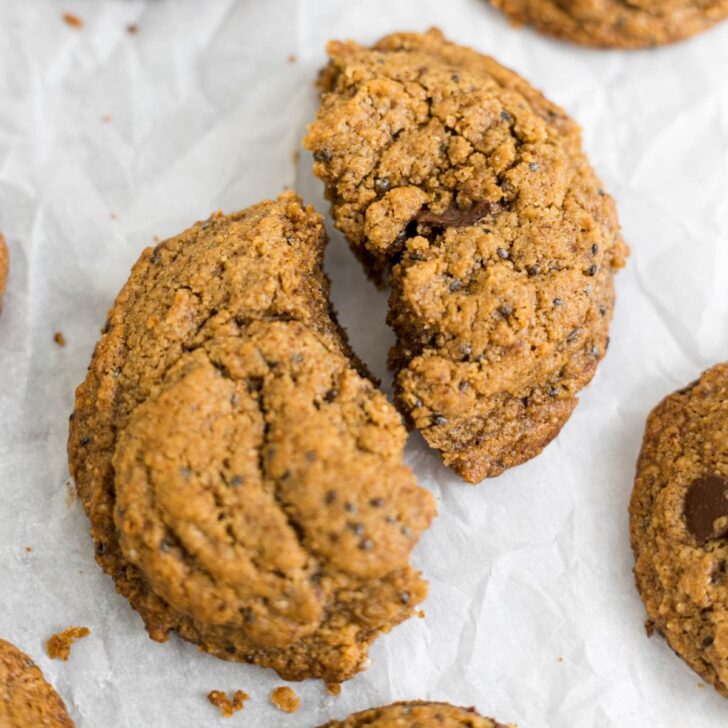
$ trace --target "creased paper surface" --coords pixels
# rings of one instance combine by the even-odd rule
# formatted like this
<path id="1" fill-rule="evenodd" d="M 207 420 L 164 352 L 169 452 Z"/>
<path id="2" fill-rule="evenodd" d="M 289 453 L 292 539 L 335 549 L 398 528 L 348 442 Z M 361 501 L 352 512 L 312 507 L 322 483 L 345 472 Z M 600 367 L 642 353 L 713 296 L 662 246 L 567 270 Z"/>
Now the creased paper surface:
<path id="1" fill-rule="evenodd" d="M 0 224 L 11 249 L 11 274 L 0 324 L 0 635 L 28 651 L 59 690 L 79 728 L 196 727 L 218 725 L 221 718 L 204 698 L 209 689 L 244 689 L 253 699 L 227 725 L 307 727 L 394 699 L 432 699 L 470 706 L 525 728 L 687 728 L 728 726 L 728 704 L 686 667 L 658 637 L 645 637 L 643 608 L 633 585 L 626 510 L 646 414 L 659 399 L 728 355 L 728 24 L 671 48 L 629 53 L 582 50 L 513 28 L 483 0 L 213 0 L 88 1 L 4 0 L 0 5 Z M 617 203 L 632 258 L 617 279 L 618 296 L 610 352 L 560 437 L 536 459 L 476 488 L 462 484 L 412 435 L 407 455 L 420 480 L 438 499 L 440 516 L 417 548 L 414 561 L 431 582 L 425 620 L 415 618 L 374 643 L 370 668 L 331 698 L 317 681 L 296 685 L 303 707 L 289 717 L 268 704 L 269 690 L 282 683 L 272 671 L 218 661 L 174 637 L 162 646 L 149 640 L 139 619 L 94 562 L 88 524 L 79 503 L 69 497 L 65 443 L 75 387 L 82 379 L 109 306 L 143 247 L 179 232 L 218 208 L 230 213 L 291 186 L 322 211 L 327 210 L 307 152 L 293 157 L 317 104 L 313 83 L 328 39 L 350 37 L 368 43 L 393 30 L 422 30 L 438 24 L 452 39 L 484 51 L 520 72 L 580 121 L 591 160 Z M 339 234 L 332 230 L 327 259 L 334 299 L 356 350 L 388 384 L 384 358 L 392 337 L 384 322 L 387 296 L 368 284 Z M 77 643 L 67 664 L 45 657 L 44 639 L 72 623 L 91 627 L 93 635 Z M 85 25 L 76 30 L 61 20 L 63 11 L 77 14 Z M 57 330 L 68 340 L 62 349 L 52 341 Z"/>

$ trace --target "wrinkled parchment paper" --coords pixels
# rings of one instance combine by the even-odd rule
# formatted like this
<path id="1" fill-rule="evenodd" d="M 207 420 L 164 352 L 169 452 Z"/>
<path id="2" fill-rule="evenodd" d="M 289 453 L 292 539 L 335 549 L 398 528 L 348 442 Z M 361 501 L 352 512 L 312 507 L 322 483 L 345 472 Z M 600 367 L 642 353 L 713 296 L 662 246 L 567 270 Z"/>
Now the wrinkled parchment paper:
<path id="1" fill-rule="evenodd" d="M 470 705 L 524 728 L 713 727 L 728 725 L 728 702 L 704 685 L 659 639 L 645 637 L 643 609 L 633 585 L 626 510 L 646 414 L 659 399 L 728 354 L 728 24 L 675 47 L 632 53 L 581 50 L 512 28 L 482 0 L 198 0 L 100 1 L 3 0 L 0 4 L 0 223 L 11 248 L 12 271 L 0 325 L 0 634 L 30 653 L 65 699 L 79 728 L 196 727 L 220 725 L 218 714 L 204 699 L 209 689 L 245 689 L 253 700 L 226 725 L 311 727 L 353 711 L 399 699 L 435 699 Z M 268 705 L 269 691 L 283 682 L 271 671 L 219 661 L 174 637 L 162 646 L 148 639 L 141 622 L 94 562 L 88 525 L 80 504 L 69 497 L 65 443 L 75 387 L 82 379 L 108 308 L 141 250 L 219 209 L 231 212 L 292 186 L 322 211 L 326 208 L 307 153 L 293 157 L 317 104 L 313 82 L 329 38 L 353 37 L 366 43 L 398 29 L 423 30 L 432 24 L 516 69 L 572 113 L 584 127 L 585 144 L 605 186 L 616 198 L 633 258 L 619 278 L 611 351 L 562 434 L 540 457 L 476 488 L 462 484 L 412 435 L 407 457 L 423 484 L 436 494 L 441 515 L 415 552 L 415 561 L 431 582 L 425 620 L 415 618 L 374 643 L 371 667 L 331 698 L 317 681 L 297 685 L 303 708 L 290 717 Z M 385 324 L 386 296 L 368 284 L 338 233 L 333 232 L 327 259 L 336 304 L 356 350 L 388 384 L 384 357 L 392 337 Z M 89 626 L 93 635 L 76 644 L 68 664 L 48 660 L 43 643 L 51 633 L 72 624 Z M 80 31 L 61 21 L 66 10 L 83 18 Z M 68 339 L 64 349 L 52 342 L 57 330 Z"/>

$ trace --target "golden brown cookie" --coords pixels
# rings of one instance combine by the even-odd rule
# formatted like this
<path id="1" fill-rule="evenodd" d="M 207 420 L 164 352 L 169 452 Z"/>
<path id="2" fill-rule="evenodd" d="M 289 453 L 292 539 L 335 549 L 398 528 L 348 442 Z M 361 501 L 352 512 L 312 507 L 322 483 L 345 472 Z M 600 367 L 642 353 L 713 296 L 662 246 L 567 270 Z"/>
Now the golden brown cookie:
<path id="1" fill-rule="evenodd" d="M 728 364 L 720 364 L 705 372 L 698 381 L 664 399 L 652 412 L 648 419 L 630 506 L 631 540 L 636 562 L 635 569 L 636 582 L 648 615 L 648 633 L 654 628 L 664 636 L 672 648 L 705 680 L 728 698 Z"/>
<path id="2" fill-rule="evenodd" d="M 317 121 L 311 125 L 304 144 L 314 153 L 314 172 L 324 180 L 334 219 L 371 275 L 378 279 L 390 272 L 391 294 L 388 320 L 398 338 L 389 358 L 395 373 L 395 398 L 402 412 L 453 469 L 471 483 L 491 477 L 538 454 L 563 426 L 577 403 L 576 395 L 591 379 L 606 350 L 614 296 L 613 277 L 628 252 L 620 233 L 613 200 L 603 191 L 582 150 L 578 126 L 525 81 L 490 58 L 446 41 L 438 30 L 421 35 L 395 33 L 368 49 L 351 42 L 329 44 L 330 63 L 321 75 L 322 99 Z"/>
<path id="3" fill-rule="evenodd" d="M 434 515 L 433 500 L 402 462 L 406 433 L 394 408 L 365 375 L 334 319 L 328 298 L 329 284 L 321 268 L 325 237 L 322 217 L 289 193 L 226 217 L 220 213 L 143 253 L 113 307 L 84 382 L 78 389 L 69 442 L 69 462 L 95 537 L 97 560 L 143 618 L 151 637 L 163 642 L 171 629 L 218 657 L 271 667 L 288 680 L 320 677 L 331 683 L 346 679 L 362 669 L 370 642 L 409 616 L 426 594 L 426 585 L 408 563 L 410 551 Z"/>
<path id="4" fill-rule="evenodd" d="M 472 708 L 460 708 L 444 703 L 415 701 L 396 703 L 385 707 L 370 709 L 354 714 L 341 721 L 330 721 L 319 728 L 361 728 L 365 726 L 373 728 L 510 728 L 489 718 L 482 717 Z"/>
<path id="5" fill-rule="evenodd" d="M 45 680 L 40 670 L 29 657 L 12 644 L 0 639 L 0 727 L 5 728 L 73 728 L 74 724 L 69 716 L 64 702 L 55 691 Z"/>
<path id="6" fill-rule="evenodd" d="M 514 23 L 531 25 L 540 31 L 565 40 L 590 46 L 628 49 L 661 45 L 679 41 L 710 27 L 728 16 L 728 0 L 500 0 L 490 0 L 491 4 L 508 15 Z"/>
<path id="7" fill-rule="evenodd" d="M 9 269 L 9 252 L 3 235 L 0 232 L 0 313 L 2 310 L 2 305 Z"/>

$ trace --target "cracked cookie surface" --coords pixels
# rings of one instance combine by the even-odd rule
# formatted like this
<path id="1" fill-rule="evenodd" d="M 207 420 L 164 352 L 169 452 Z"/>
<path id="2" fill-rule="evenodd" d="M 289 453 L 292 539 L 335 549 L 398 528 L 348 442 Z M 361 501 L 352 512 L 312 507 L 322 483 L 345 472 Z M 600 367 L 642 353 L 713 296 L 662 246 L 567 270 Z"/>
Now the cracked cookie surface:
<path id="1" fill-rule="evenodd" d="M 218 657 L 271 667 L 288 680 L 318 677 L 334 683 L 349 678 L 363 667 L 370 642 L 409 616 L 426 594 L 426 585 L 408 563 L 410 551 L 434 514 L 433 500 L 401 462 L 406 434 L 398 414 L 366 376 L 332 315 L 321 262 L 325 240 L 322 218 L 290 193 L 225 218 L 221 213 L 144 253 L 112 308 L 85 382 L 79 387 L 69 441 L 70 466 L 92 525 L 98 561 L 141 615 L 152 638 L 163 641 L 171 629 Z"/>
<path id="2" fill-rule="evenodd" d="M 630 527 L 637 586 L 649 618 L 648 631 L 655 629 L 664 636 L 671 647 L 705 680 L 728 698 L 728 364 L 720 364 L 705 372 L 698 381 L 664 399 L 651 413 L 647 421 L 630 507 Z"/>
<path id="3" fill-rule="evenodd" d="M 7 641 L 0 639 L 0 725 L 4 728 L 74 728 L 74 724 L 69 716 L 64 702 L 52 687 L 45 680 L 42 673 L 29 656 Z"/>
<path id="4" fill-rule="evenodd" d="M 613 277 L 628 252 L 620 233 L 613 200 L 605 193 L 582 152 L 578 125 L 525 81 L 490 58 L 448 42 L 438 30 L 423 35 L 395 33 L 368 49 L 350 41 L 329 43 L 330 64 L 321 73 L 322 99 L 317 121 L 310 126 L 304 145 L 314 153 L 314 171 L 324 182 L 336 224 L 373 278 L 380 280 L 389 273 L 391 292 L 388 320 L 398 337 L 389 359 L 395 374 L 395 400 L 406 418 L 462 477 L 474 483 L 537 455 L 563 426 L 577 402 L 576 393 L 589 382 L 606 350 L 614 295 Z"/>
<path id="5" fill-rule="evenodd" d="M 444 703 L 414 701 L 396 703 L 388 706 L 366 710 L 352 715 L 341 721 L 330 721 L 319 728 L 357 728 L 368 726 L 377 728 L 510 728 L 489 718 L 482 717 L 472 708 L 461 708 Z"/>
<path id="6" fill-rule="evenodd" d="M 490 0 L 491 4 L 505 13 L 514 23 L 531 25 L 540 31 L 568 41 L 591 46 L 629 49 L 661 45 L 678 41 L 707 29 L 728 16 L 728 0 Z"/>

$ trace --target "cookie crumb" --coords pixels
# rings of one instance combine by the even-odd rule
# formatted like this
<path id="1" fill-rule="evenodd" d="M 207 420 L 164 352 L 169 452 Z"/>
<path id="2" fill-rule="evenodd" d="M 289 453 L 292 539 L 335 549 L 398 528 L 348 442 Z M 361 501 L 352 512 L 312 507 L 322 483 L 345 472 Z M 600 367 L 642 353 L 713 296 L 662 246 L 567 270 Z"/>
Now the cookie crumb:
<path id="1" fill-rule="evenodd" d="M 75 486 L 70 480 L 65 482 L 66 490 L 66 501 L 67 507 L 71 508 L 74 505 L 77 498 L 77 492 Z"/>
<path id="2" fill-rule="evenodd" d="M 301 701 L 294 690 L 287 686 L 281 686 L 273 690 L 270 697 L 271 703 L 280 710 L 287 713 L 291 713 L 295 712 L 299 709 Z"/>
<path id="3" fill-rule="evenodd" d="M 300 159 L 300 153 L 297 149 L 292 152 L 292 161 L 294 165 L 297 165 Z"/>
<path id="4" fill-rule="evenodd" d="M 341 692 L 342 687 L 340 683 L 326 683 L 326 689 L 329 694 L 333 696 L 338 696 Z"/>
<path id="5" fill-rule="evenodd" d="M 58 331 L 54 333 L 53 339 L 54 341 L 58 346 L 63 347 L 66 345 L 66 340 L 62 332 Z"/>
<path id="6" fill-rule="evenodd" d="M 112 120 L 112 116 L 108 114 L 105 114 L 101 116 L 101 121 L 104 123 L 108 123 Z"/>
<path id="7" fill-rule="evenodd" d="M 557 659 L 557 660 L 559 663 L 563 663 L 564 662 L 564 658 L 561 656 L 560 655 Z"/>
<path id="8" fill-rule="evenodd" d="M 109 213 L 109 217 L 111 220 L 115 220 L 117 219 L 117 215 L 115 213 L 111 212 Z"/>
<path id="9" fill-rule="evenodd" d="M 24 549 L 26 553 L 31 553 L 32 551 L 32 547 L 28 546 L 25 546 Z"/>
<path id="10" fill-rule="evenodd" d="M 62 14 L 62 18 L 65 23 L 71 27 L 75 29 L 82 29 L 84 24 L 82 19 L 78 16 L 72 13 L 67 12 Z"/>
<path id="11" fill-rule="evenodd" d="M 138 25 L 136 24 L 129 24 L 126 29 L 128 34 L 133 35 L 137 34 L 139 30 Z"/>
<path id="12" fill-rule="evenodd" d="M 91 633 L 87 627 L 70 627 L 59 633 L 52 635 L 48 640 L 46 645 L 48 656 L 52 659 L 59 659 L 67 662 L 70 655 L 71 648 L 74 642 L 87 636 Z"/>
<path id="13" fill-rule="evenodd" d="M 295 54 L 290 54 L 287 59 L 290 64 L 296 63 L 297 59 L 297 55 Z"/>
<path id="14" fill-rule="evenodd" d="M 232 702 L 224 691 L 213 690 L 208 693 L 207 697 L 210 703 L 219 709 L 223 717 L 232 717 L 234 713 L 242 710 L 244 706 L 244 702 L 250 699 L 249 695 L 243 691 L 237 690 L 233 693 Z"/>
<path id="15" fill-rule="evenodd" d="M 652 637 L 654 633 L 654 624 L 651 620 L 647 620 L 645 623 L 645 630 L 648 638 Z"/>

